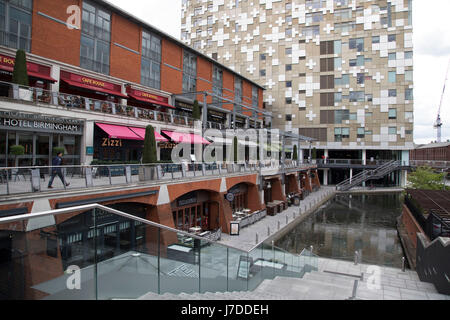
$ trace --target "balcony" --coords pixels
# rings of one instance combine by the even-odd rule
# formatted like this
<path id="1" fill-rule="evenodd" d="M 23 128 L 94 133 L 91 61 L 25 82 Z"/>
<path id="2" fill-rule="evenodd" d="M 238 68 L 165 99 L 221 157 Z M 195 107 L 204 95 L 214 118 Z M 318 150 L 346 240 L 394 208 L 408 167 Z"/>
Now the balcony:
<path id="1" fill-rule="evenodd" d="M 194 119 L 190 117 L 132 106 L 124 105 L 108 101 L 94 99 L 76 95 L 50 91 L 39 88 L 18 86 L 11 83 L 0 81 L 0 97 L 4 97 L 18 101 L 26 101 L 55 108 L 62 107 L 72 111 L 82 110 L 105 115 L 114 115 L 132 118 L 138 120 L 145 120 L 179 126 L 194 127 Z M 223 130 L 226 129 L 225 124 L 209 121 L 206 128 Z"/>

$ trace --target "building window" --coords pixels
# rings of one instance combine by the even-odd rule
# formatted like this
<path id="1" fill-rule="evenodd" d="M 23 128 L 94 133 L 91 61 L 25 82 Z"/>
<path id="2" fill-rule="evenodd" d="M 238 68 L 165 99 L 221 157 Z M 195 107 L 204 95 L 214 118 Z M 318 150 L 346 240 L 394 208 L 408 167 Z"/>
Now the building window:
<path id="1" fill-rule="evenodd" d="M 397 119 L 397 110 L 394 108 L 390 109 L 389 110 L 389 114 L 388 112 L 389 118 L 390 119 Z"/>
<path id="2" fill-rule="evenodd" d="M 287 104 L 292 104 L 292 98 L 285 98 L 286 105 Z"/>
<path id="3" fill-rule="evenodd" d="M 364 91 L 353 91 L 349 93 L 349 101 L 352 102 L 364 102 L 365 100 L 365 95 Z"/>
<path id="4" fill-rule="evenodd" d="M 396 35 L 394 34 L 390 34 L 392 35 L 388 35 L 388 42 L 395 42 L 396 40 Z"/>
<path id="5" fill-rule="evenodd" d="M 143 85 L 158 89 L 160 89 L 160 77 L 161 55 L 161 40 L 157 37 L 147 32 L 143 31 L 142 36 L 142 55 L 141 78 L 141 82 Z"/>
<path id="6" fill-rule="evenodd" d="M 334 123 L 336 124 L 340 124 L 344 121 L 346 121 L 350 120 L 350 114 L 349 110 L 338 110 L 334 111 Z"/>
<path id="7" fill-rule="evenodd" d="M 373 36 L 372 39 L 372 43 L 375 44 L 381 43 L 380 42 L 380 36 Z"/>
<path id="8" fill-rule="evenodd" d="M 320 93 L 320 106 L 334 106 L 335 103 L 334 98 L 334 93 Z"/>
<path id="9" fill-rule="evenodd" d="M 285 116 L 286 121 L 292 121 L 292 115 L 290 114 L 286 114 L 286 118 Z"/>
<path id="10" fill-rule="evenodd" d="M 357 113 L 350 113 L 349 118 L 350 121 L 356 121 L 357 119 Z"/>
<path id="11" fill-rule="evenodd" d="M 349 134 L 350 132 L 349 128 L 335 128 L 335 140 L 336 142 L 340 142 L 345 138 L 349 138 Z"/>
<path id="12" fill-rule="evenodd" d="M 358 52 L 360 52 L 364 51 L 364 38 L 357 38 L 355 39 L 350 39 L 349 42 L 349 49 L 357 49 Z"/>
<path id="13" fill-rule="evenodd" d="M 334 14 L 334 18 L 337 20 L 342 20 L 351 19 L 352 17 L 352 9 L 350 8 L 347 8 L 343 9 L 335 9 Z"/>
<path id="14" fill-rule="evenodd" d="M 288 55 L 292 54 L 292 48 L 285 48 L 285 54 Z"/>
<path id="15" fill-rule="evenodd" d="M 365 128 L 358 128 L 357 131 L 357 138 L 365 138 Z"/>
<path id="16" fill-rule="evenodd" d="M 358 66 L 363 66 L 365 65 L 365 61 L 364 56 L 358 56 L 357 59 L 351 59 L 349 60 L 349 64 L 351 67 Z"/>
<path id="17" fill-rule="evenodd" d="M 334 42 L 336 41 L 324 41 L 320 43 L 320 54 L 322 55 L 333 54 L 335 53 L 334 49 L 335 45 Z"/>
<path id="18" fill-rule="evenodd" d="M 342 74 L 342 78 L 335 78 L 335 86 L 340 86 L 349 85 L 349 75 L 347 74 Z"/>
<path id="19" fill-rule="evenodd" d="M 213 23 L 213 16 L 208 16 L 207 19 L 207 23 L 208 25 L 212 25 Z"/>
<path id="20" fill-rule="evenodd" d="M 397 133 L 397 128 L 395 127 L 389 127 L 388 132 L 389 135 L 396 135 Z"/>
<path id="21" fill-rule="evenodd" d="M 342 93 L 338 92 L 340 93 L 335 93 L 335 98 L 334 96 L 335 103 L 339 103 L 342 102 Z"/>
<path id="22" fill-rule="evenodd" d="M 388 96 L 391 97 L 397 97 L 397 90 L 395 89 L 389 89 L 388 92 Z"/>
<path id="23" fill-rule="evenodd" d="M 288 37 L 292 37 L 292 28 L 286 28 L 285 31 L 285 36 Z"/>
<path id="24" fill-rule="evenodd" d="M 183 62 L 183 93 L 188 93 L 197 91 L 196 90 L 197 65 L 197 56 L 186 51 L 184 51 Z"/>
<path id="25" fill-rule="evenodd" d="M 334 58 L 334 67 L 337 68 L 342 68 L 342 58 Z"/>
<path id="26" fill-rule="evenodd" d="M 195 41 L 193 44 L 193 48 L 197 50 L 201 49 L 201 41 Z"/>
<path id="27" fill-rule="evenodd" d="M 81 42 L 80 67 L 104 74 L 109 74 L 110 56 L 110 27 L 111 21 L 109 13 L 99 8 L 92 5 L 85 1 L 83 3 L 82 26 Z"/>
<path id="28" fill-rule="evenodd" d="M 315 37 L 319 35 L 320 35 L 320 26 L 308 26 L 310 27 L 305 27 L 302 32 L 303 36 L 308 37 Z M 330 42 L 332 42 L 331 40 Z"/>
<path id="29" fill-rule="evenodd" d="M 267 70 L 264 69 L 260 70 L 260 76 L 264 76 L 262 77 L 266 76 L 266 71 Z"/>
<path id="30" fill-rule="evenodd" d="M 288 23 L 292 22 L 292 16 L 290 15 L 288 16 L 286 16 L 286 23 Z"/>
<path id="31" fill-rule="evenodd" d="M 200 15 L 202 12 L 202 7 L 198 7 L 194 8 L 194 16 Z"/>
<path id="32" fill-rule="evenodd" d="M 323 75 L 325 76 L 320 76 L 320 88 L 323 89 L 334 89 L 335 82 L 334 75 Z"/>
<path id="33" fill-rule="evenodd" d="M 391 60 L 396 60 L 396 53 L 389 53 L 388 58 L 388 60 L 393 61 Z"/>
<path id="34" fill-rule="evenodd" d="M 266 59 L 266 55 L 264 54 L 260 54 L 260 60 L 265 61 Z"/>
<path id="35" fill-rule="evenodd" d="M 357 76 L 357 84 L 364 84 L 365 82 L 365 74 L 363 73 L 358 73 Z"/>
<path id="36" fill-rule="evenodd" d="M 396 81 L 396 72 L 394 71 L 390 71 L 388 74 L 388 79 L 389 83 L 395 83 Z"/>
<path id="37" fill-rule="evenodd" d="M 365 102 L 372 102 L 373 100 L 373 95 L 371 94 L 366 94 L 365 97 Z"/>
<path id="38" fill-rule="evenodd" d="M 322 8 L 325 4 L 326 6 L 326 0 L 306 0 L 306 7 L 312 7 L 313 9 L 317 9 Z"/>
<path id="39" fill-rule="evenodd" d="M 310 13 L 306 14 L 306 23 L 316 23 L 322 21 L 324 17 L 322 12 L 318 12 L 314 13 Z"/>
<path id="40" fill-rule="evenodd" d="M 291 88 L 292 86 L 292 81 L 286 81 L 286 87 Z"/>
<path id="41" fill-rule="evenodd" d="M 292 8 L 292 3 L 286 3 L 285 7 L 286 9 L 287 10 L 291 10 Z"/>
<path id="42" fill-rule="evenodd" d="M 32 0 L 13 0 L 11 1 L 0 1 L 0 44 L 15 49 L 21 49 L 29 53 L 31 49 L 31 37 L 32 15 L 32 10 L 33 4 Z"/>
<path id="43" fill-rule="evenodd" d="M 335 67 L 335 63 L 334 63 L 336 58 L 323 58 L 321 59 L 320 60 L 320 72 L 329 72 L 334 71 Z"/>
<path id="44" fill-rule="evenodd" d="M 291 71 L 292 69 L 292 65 L 290 64 L 286 64 L 285 69 L 287 71 Z"/>
<path id="45" fill-rule="evenodd" d="M 259 109 L 259 92 L 257 87 L 253 86 L 252 89 L 252 106 Z M 253 116 L 257 116 L 255 111 L 253 111 Z"/>
<path id="46" fill-rule="evenodd" d="M 413 81 L 413 71 L 409 70 L 407 71 L 405 71 L 405 81 Z"/>
<path id="47" fill-rule="evenodd" d="M 414 100 L 413 93 L 413 89 L 406 89 L 405 92 L 405 100 L 410 101 Z"/>
<path id="48" fill-rule="evenodd" d="M 413 51 L 409 51 L 405 52 L 405 60 L 409 59 L 413 59 Z"/>
<path id="49" fill-rule="evenodd" d="M 213 94 L 219 97 L 222 97 L 223 91 L 223 71 L 218 67 L 214 65 L 213 66 L 213 77 L 212 75 L 213 81 L 213 86 L 212 91 L 213 89 Z M 213 97 L 213 103 L 220 103 L 222 100 L 216 97 Z"/>
<path id="50" fill-rule="evenodd" d="M 208 36 L 212 36 L 213 34 L 213 28 L 212 27 L 208 27 L 207 32 Z"/>
<path id="51" fill-rule="evenodd" d="M 235 87 L 234 85 L 235 91 L 235 96 L 234 101 L 240 104 L 242 103 L 242 79 L 237 77 L 235 77 Z"/>

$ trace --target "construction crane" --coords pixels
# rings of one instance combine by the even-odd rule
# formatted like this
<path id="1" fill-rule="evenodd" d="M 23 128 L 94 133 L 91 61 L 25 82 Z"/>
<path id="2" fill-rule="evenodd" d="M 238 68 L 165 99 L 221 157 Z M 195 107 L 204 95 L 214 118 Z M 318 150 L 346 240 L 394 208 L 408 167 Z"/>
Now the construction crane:
<path id="1" fill-rule="evenodd" d="M 449 59 L 449 64 L 447 69 L 446 76 L 444 83 L 444 86 L 443 90 L 439 107 L 438 112 L 437 118 L 436 122 L 434 126 L 437 130 L 437 141 L 438 143 L 442 142 L 442 126 L 443 124 L 441 120 L 441 110 L 445 92 L 447 79 L 448 79 L 448 75 L 450 68 L 450 61 Z"/>

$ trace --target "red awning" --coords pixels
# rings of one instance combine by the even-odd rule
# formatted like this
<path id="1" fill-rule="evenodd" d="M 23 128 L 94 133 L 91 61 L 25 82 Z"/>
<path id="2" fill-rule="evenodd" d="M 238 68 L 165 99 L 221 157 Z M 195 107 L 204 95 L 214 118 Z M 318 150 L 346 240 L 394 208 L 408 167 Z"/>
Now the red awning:
<path id="1" fill-rule="evenodd" d="M 145 128 L 129 127 L 131 130 L 139 136 L 142 137 L 142 140 L 145 140 L 145 136 L 146 130 Z M 167 142 L 170 141 L 162 136 L 162 135 L 155 131 L 155 138 L 157 142 Z"/>
<path id="2" fill-rule="evenodd" d="M 117 139 L 130 140 L 144 140 L 144 139 L 135 133 L 129 128 L 125 126 L 114 125 L 108 124 L 97 123 L 95 124 L 109 135 L 109 138 Z"/>
<path id="3" fill-rule="evenodd" d="M 40 79 L 52 82 L 58 82 L 50 76 L 50 67 L 45 66 L 31 62 L 27 62 L 27 70 L 28 76 L 34 77 Z M 0 55 L 0 70 L 7 71 L 5 72 L 13 73 L 15 62 L 15 58 L 6 56 Z"/>
<path id="4" fill-rule="evenodd" d="M 176 143 L 201 144 L 208 145 L 211 143 L 202 137 L 198 135 L 189 133 L 172 132 L 168 131 L 162 131 L 163 134 L 167 135 L 170 139 Z"/>
<path id="5" fill-rule="evenodd" d="M 92 86 L 87 84 L 74 81 L 66 79 L 60 79 L 63 81 L 72 86 L 76 86 L 77 87 L 94 91 L 101 92 L 111 95 L 126 99 L 129 97 L 125 95 L 116 91 L 109 90 L 109 89 Z"/>
<path id="6" fill-rule="evenodd" d="M 142 91 L 134 89 L 132 89 L 128 87 L 127 92 L 129 96 L 130 97 L 139 101 L 152 104 L 156 104 L 162 106 L 174 109 L 176 108 L 168 103 L 168 98 L 152 94 Z"/>

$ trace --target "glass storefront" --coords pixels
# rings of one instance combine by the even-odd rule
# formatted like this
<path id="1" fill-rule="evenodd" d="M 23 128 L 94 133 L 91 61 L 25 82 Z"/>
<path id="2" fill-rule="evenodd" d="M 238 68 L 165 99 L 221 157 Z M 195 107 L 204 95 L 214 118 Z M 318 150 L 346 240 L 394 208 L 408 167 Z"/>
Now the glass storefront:
<path id="1" fill-rule="evenodd" d="M 81 152 L 81 136 L 69 136 L 56 134 L 36 133 L 12 131 L 4 131 L 0 130 L 0 165 L 9 167 L 42 166 L 50 166 L 54 156 L 53 149 L 57 147 L 64 147 L 63 165 L 79 165 Z M 18 156 L 11 155 L 11 147 L 15 145 L 20 145 L 24 147 L 24 155 Z"/>
<path id="2" fill-rule="evenodd" d="M 36 166 L 50 166 L 54 155 L 53 150 L 57 147 L 64 147 L 63 165 L 79 165 L 81 158 L 81 146 L 84 123 L 79 120 L 42 116 L 38 114 L 32 114 L 18 113 L 10 111 L 0 111 L 0 164 L 3 166 L 13 167 Z M 21 145 L 24 149 L 24 154 L 15 156 L 10 153 L 13 145 Z"/>

